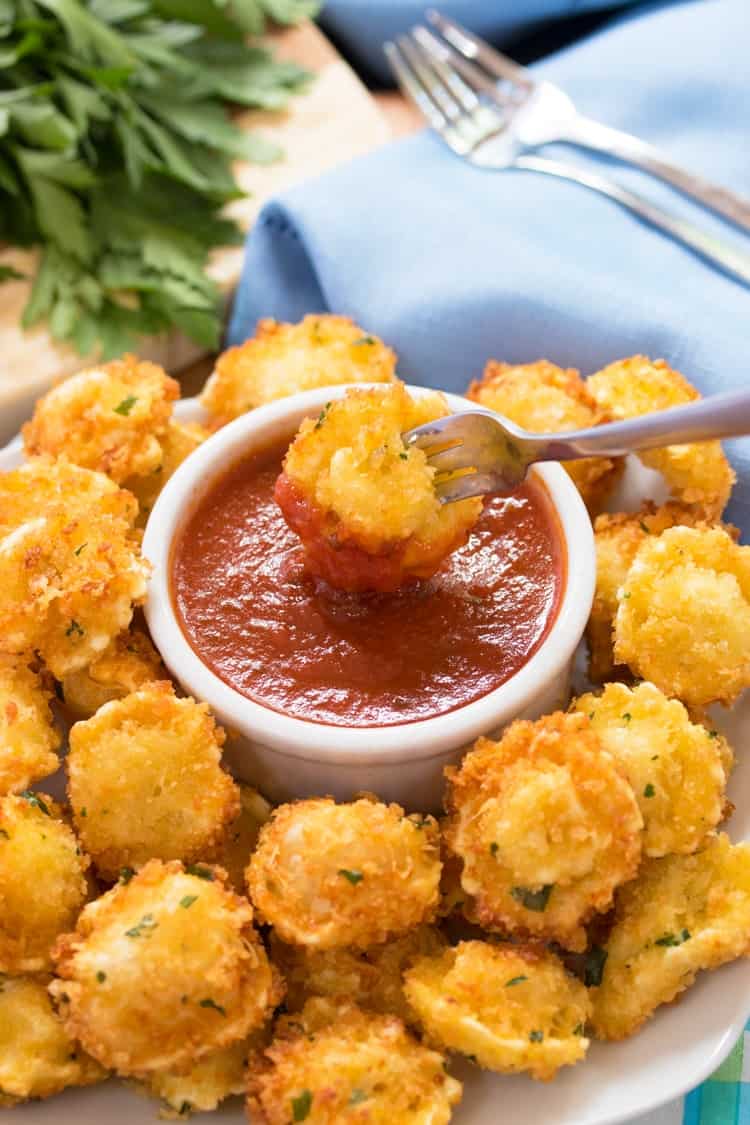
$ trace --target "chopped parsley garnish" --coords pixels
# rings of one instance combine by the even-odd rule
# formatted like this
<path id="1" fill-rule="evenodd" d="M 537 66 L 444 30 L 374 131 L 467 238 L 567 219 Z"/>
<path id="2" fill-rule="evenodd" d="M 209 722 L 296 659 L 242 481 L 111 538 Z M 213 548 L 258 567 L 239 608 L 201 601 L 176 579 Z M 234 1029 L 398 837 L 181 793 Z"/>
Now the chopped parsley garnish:
<path id="1" fill-rule="evenodd" d="M 106 973 L 100 970 L 96 973 L 96 978 L 99 983 L 103 983 L 106 979 Z"/>
<path id="2" fill-rule="evenodd" d="M 363 1090 L 355 1087 L 350 1096 L 349 1105 L 357 1105 L 367 1100 L 369 1095 Z"/>
<path id="3" fill-rule="evenodd" d="M 153 918 L 153 914 L 147 913 L 141 919 L 135 926 L 125 932 L 125 936 L 132 938 L 138 938 L 149 935 L 159 924 Z"/>
<path id="4" fill-rule="evenodd" d="M 81 818 L 86 818 L 87 816 L 87 808 L 83 806 L 80 810 L 79 814 Z"/>
<path id="5" fill-rule="evenodd" d="M 43 799 L 37 794 L 28 790 L 19 794 L 24 799 L 31 805 L 37 808 L 45 815 L 49 817 L 51 814 L 49 808 Z"/>
<path id="6" fill-rule="evenodd" d="M 524 887 L 513 887 L 510 892 L 513 899 L 522 905 L 528 910 L 536 912 L 542 912 L 546 909 L 553 886 L 552 884 L 542 886 L 539 890 L 534 890 Z"/>
<path id="7" fill-rule="evenodd" d="M 293 1123 L 297 1123 L 303 1121 L 308 1117 L 312 1104 L 313 1097 L 309 1089 L 305 1089 L 298 1096 L 291 1098 L 292 1114 Z"/>
<path id="8" fill-rule="evenodd" d="M 75 549 L 74 554 L 76 556 L 80 556 L 80 555 L 88 545 L 87 542 L 85 542 Z"/>
<path id="9" fill-rule="evenodd" d="M 643 520 L 639 520 L 639 527 L 645 534 L 649 535 L 651 534 L 650 530 Z"/>
<path id="10" fill-rule="evenodd" d="M 430 825 L 432 818 L 428 816 L 424 816 L 420 814 L 413 814 L 408 818 L 417 830 L 421 830 Z"/>
<path id="11" fill-rule="evenodd" d="M 712 739 L 716 739 L 718 736 L 718 731 L 716 730 L 711 730 L 707 732 L 709 738 Z"/>
<path id="12" fill-rule="evenodd" d="M 573 1035 L 580 1036 L 584 1035 L 585 1029 L 585 1025 L 582 1023 L 578 1023 L 573 1030 Z"/>
<path id="13" fill-rule="evenodd" d="M 406 452 L 400 452 L 399 454 L 399 458 L 403 461 L 409 460 L 408 459 L 408 453 Z"/>
<path id="14" fill-rule="evenodd" d="M 72 619 L 69 626 L 66 631 L 65 636 L 69 637 L 75 634 L 82 636 L 84 635 L 84 630 L 76 620 Z"/>
<path id="15" fill-rule="evenodd" d="M 187 909 L 197 900 L 198 896 L 196 895 L 186 895 L 181 899 L 180 903 L 180 907 Z"/>
<path id="16" fill-rule="evenodd" d="M 353 346 L 360 346 L 367 345 L 371 346 L 375 344 L 375 340 L 372 336 L 366 335 L 355 340 Z"/>
<path id="17" fill-rule="evenodd" d="M 621 596 L 622 600 L 626 600 L 630 599 L 632 593 L 628 592 L 624 592 Z"/>
<path id="18" fill-rule="evenodd" d="M 122 416 L 129 416 L 129 415 L 137 401 L 137 396 L 133 396 L 131 395 L 122 400 L 114 409 L 114 412 Z"/>
<path id="19" fill-rule="evenodd" d="M 186 873 L 202 879 L 206 881 L 214 881 L 214 874 L 210 868 L 200 865 L 188 865 L 185 869 Z"/>
<path id="20" fill-rule="evenodd" d="M 218 1004 L 211 998 L 204 998 L 198 1003 L 201 1008 L 211 1009 L 214 1010 L 226 1018 L 226 1012 L 225 1008 Z"/>
<path id="21" fill-rule="evenodd" d="M 528 980 L 528 977 L 525 975 L 519 975 L 506 982 L 505 987 L 511 987 L 519 984 Z"/>
<path id="22" fill-rule="evenodd" d="M 322 426 L 328 412 L 332 404 L 331 402 L 327 402 L 321 411 L 315 423 L 314 430 L 319 430 Z"/>
<path id="23" fill-rule="evenodd" d="M 601 983 L 604 969 L 608 955 L 607 951 L 598 946 L 593 946 L 587 953 L 584 964 L 584 982 L 587 987 L 598 987 Z"/>
<path id="24" fill-rule="evenodd" d="M 529 1034 L 529 1038 L 530 1042 L 536 1043 L 540 1043 L 544 1040 L 544 1035 L 543 1031 L 539 1030 L 532 1030 Z"/>
<path id="25" fill-rule="evenodd" d="M 490 853 L 494 856 L 496 856 L 499 850 L 499 847 L 498 843 L 493 841 L 490 845 L 489 848 Z"/>
<path id="26" fill-rule="evenodd" d="M 643 796 L 646 798 L 650 798 L 654 797 L 655 793 L 655 789 L 653 783 L 648 783 L 645 787 L 643 791 Z"/>
<path id="27" fill-rule="evenodd" d="M 364 879 L 363 873 L 355 870 L 339 869 L 338 874 L 346 879 L 353 885 L 356 885 Z"/>
<path id="28" fill-rule="evenodd" d="M 623 721 L 628 722 L 628 723 L 631 721 L 632 717 L 631 713 L 627 712 L 625 712 L 622 716 Z"/>
<path id="29" fill-rule="evenodd" d="M 680 934 L 676 935 L 672 933 L 667 933 L 655 941 L 654 945 L 666 947 L 675 947 L 680 945 L 690 939 L 691 935 L 688 929 L 683 929 Z"/>
<path id="30" fill-rule="evenodd" d="M 129 867 L 124 867 L 120 869 L 119 878 L 120 883 L 125 884 L 129 883 L 135 874 L 134 868 Z"/>

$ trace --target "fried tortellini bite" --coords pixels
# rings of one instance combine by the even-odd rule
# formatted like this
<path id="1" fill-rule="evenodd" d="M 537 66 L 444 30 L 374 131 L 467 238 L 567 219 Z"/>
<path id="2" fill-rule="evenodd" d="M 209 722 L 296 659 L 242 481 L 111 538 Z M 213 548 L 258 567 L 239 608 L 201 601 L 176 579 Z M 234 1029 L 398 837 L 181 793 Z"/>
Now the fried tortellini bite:
<path id="1" fill-rule="evenodd" d="M 511 365 L 490 359 L 481 379 L 470 384 L 467 397 L 504 416 L 517 425 L 532 432 L 562 432 L 591 427 L 610 420 L 609 416 L 594 400 L 577 370 L 561 368 L 545 360 L 523 365 Z M 580 492 L 590 512 L 599 511 L 620 475 L 621 463 L 607 458 L 592 457 L 562 464 Z"/>
<path id="2" fill-rule="evenodd" d="M 466 941 L 435 955 L 421 958 L 405 973 L 405 993 L 430 1041 L 440 1048 L 456 1051 L 474 1059 L 481 1067 L 504 1073 L 529 1072 L 535 1079 L 550 1080 L 560 1067 L 583 1060 L 589 1045 L 584 1030 L 592 1009 L 585 986 L 567 972 L 559 958 L 540 947 L 504 946 L 482 941 Z"/>
<path id="3" fill-rule="evenodd" d="M 200 397 L 201 405 L 221 424 L 261 405 L 303 391 L 325 386 L 360 382 L 387 383 L 395 378 L 396 354 L 377 337 L 367 334 L 347 317 L 321 314 L 307 316 L 297 324 L 281 323 L 269 318 L 259 321 L 254 337 L 222 354 Z"/>
<path id="4" fill-rule="evenodd" d="M 667 698 L 650 682 L 642 682 L 632 689 L 620 683 L 608 683 L 601 695 L 587 694 L 575 700 L 574 709 L 587 715 L 604 746 L 621 765 L 633 788 L 644 822 L 643 853 L 650 857 L 693 852 L 723 817 L 725 802 L 724 792 L 727 779 L 724 760 L 731 757 L 731 750 L 718 732 L 692 722 L 684 706 L 677 700 Z"/>
<path id="5" fill-rule="evenodd" d="M 618 608 L 615 620 L 615 660 L 627 664 L 637 676 L 653 681 L 666 695 L 677 697 L 690 707 L 702 708 L 714 702 L 732 703 L 744 688 L 750 685 L 750 547 L 737 545 L 724 529 L 675 527 L 642 542 L 618 595 Z"/>
<path id="6" fill-rule="evenodd" d="M 523 719 L 512 723 L 498 743 L 481 737 L 459 767 L 448 767 L 446 842 L 450 850 L 463 861 L 461 884 L 471 901 L 463 908 L 470 919 L 488 930 L 558 942 L 564 948 L 579 951 L 586 947 L 585 921 L 610 907 L 615 889 L 635 874 L 641 855 L 642 818 L 634 794 L 620 766 L 604 748 L 585 715 L 555 713 L 532 723 Z"/>
<path id="7" fill-rule="evenodd" d="M 204 866 L 184 869 L 181 863 L 152 860 L 127 882 L 121 882 L 82 911 L 75 931 L 59 938 L 53 955 L 59 977 L 49 988 L 59 1004 L 66 1029 L 99 1063 L 124 1075 L 140 1076 L 170 1070 L 188 1070 L 198 1061 L 241 1040 L 263 1024 L 284 991 L 252 924 L 253 916 L 249 903 L 225 888 L 221 869 Z"/>
<path id="8" fill-rule="evenodd" d="M 212 854 L 212 859 L 227 872 L 229 883 L 238 894 L 245 895 L 245 871 L 251 855 L 255 849 L 261 828 L 270 818 L 273 807 L 257 790 L 246 784 L 238 782 L 240 808 L 238 816 L 228 824 L 216 850 Z"/>
<path id="9" fill-rule="evenodd" d="M 403 432 L 451 413 L 442 395 L 434 391 L 413 399 L 401 383 L 387 388 L 357 389 L 328 404 L 317 418 L 305 419 L 288 451 L 274 493 L 288 524 L 303 542 L 309 571 L 336 588 L 353 591 L 391 592 L 410 580 L 430 578 L 452 551 L 464 543 L 483 506 L 478 496 L 442 506 L 434 490 L 436 470 L 428 464 L 424 450 L 404 445 Z"/>
<path id="10" fill-rule="evenodd" d="M 318 950 L 350 946 L 364 948 L 400 935 L 434 917 L 438 904 L 441 869 L 438 826 L 432 817 L 406 816 L 401 806 L 364 799 L 338 805 L 329 798 L 305 800 L 280 806 L 261 830 L 258 845 L 247 868 L 247 882 L 252 900 L 262 918 L 274 927 L 280 940 Z"/>
<path id="11" fill-rule="evenodd" d="M 36 458 L 13 470 L 0 474 L 0 653 L 22 655 L 36 650 L 56 679 L 89 665 L 131 621 L 134 606 L 145 599 L 148 564 L 142 558 L 133 525 L 138 510 L 134 498 L 103 475 L 65 462 Z"/>
<path id="12" fill-rule="evenodd" d="M 139 506 L 137 526 L 144 527 L 159 494 L 176 470 L 187 458 L 209 435 L 206 428 L 197 423 L 183 423 L 170 420 L 159 441 L 161 451 L 160 460 L 148 474 L 128 477 L 122 485 L 135 495 Z"/>
<path id="13" fill-rule="evenodd" d="M 39 675 L 22 660 L 0 654 L 0 796 L 25 790 L 34 782 L 55 772 L 60 762 L 55 752 L 60 744 L 60 736 L 55 726 L 50 707 L 51 693 L 46 690 Z"/>
<path id="14" fill-rule="evenodd" d="M 345 1125 L 357 1123 L 376 1125 L 447 1125 L 463 1091 L 460 1083 L 446 1072 L 444 1056 L 416 1041 L 397 1017 L 365 1012 L 352 1004 L 339 1004 L 314 997 L 302 1012 L 280 1020 L 273 1043 L 252 1060 L 249 1068 L 248 1111 L 251 1120 L 259 1125 L 288 1125 L 292 1121 L 305 1121 L 312 1125 Z"/>
<path id="15" fill-rule="evenodd" d="M 75 465 L 104 473 L 118 484 L 130 476 L 150 474 L 159 464 L 162 456 L 160 440 L 171 415 L 173 403 L 179 394 L 179 385 L 157 365 L 127 354 L 121 359 L 79 373 L 59 384 L 38 400 L 33 417 L 23 428 L 24 445 L 27 455 L 49 454 L 54 457 L 63 455 Z"/>
<path id="16" fill-rule="evenodd" d="M 90 861 L 82 852 L 74 833 L 61 818 L 61 811 L 51 798 L 41 793 L 26 793 L 22 795 L 0 798 L 0 973 L 16 974 L 46 972 L 51 968 L 51 948 L 59 935 L 73 926 L 88 894 L 87 871 Z"/>
<path id="17" fill-rule="evenodd" d="M 145 1091 L 160 1100 L 162 1107 L 161 1117 L 171 1117 L 183 1119 L 193 1112 L 213 1112 L 227 1097 L 245 1094 L 247 1085 L 245 1073 L 250 1053 L 266 1045 L 270 1038 L 269 1030 L 264 1026 L 253 1033 L 248 1039 L 240 1040 L 202 1058 L 187 1070 L 156 1072 L 150 1075 L 145 1086 Z"/>
<path id="18" fill-rule="evenodd" d="M 587 387 L 597 404 L 614 419 L 623 420 L 687 404 L 702 397 L 684 376 L 670 368 L 664 360 L 652 360 L 643 356 L 634 356 L 611 364 L 588 378 Z M 718 441 L 707 441 L 695 444 L 684 444 L 640 452 L 637 457 L 646 465 L 662 474 L 675 499 L 694 506 L 706 519 L 718 519 L 727 503 L 736 477 Z"/>
<path id="19" fill-rule="evenodd" d="M 725 833 L 710 837 L 698 853 L 645 860 L 637 878 L 618 893 L 615 921 L 604 949 L 607 954 L 600 987 L 592 992 L 594 1007 L 592 1022 L 597 1038 L 621 1039 L 634 1033 L 661 1004 L 669 1003 L 693 983 L 699 970 L 711 969 L 750 953 L 750 844 L 732 845 Z"/>
<path id="20" fill-rule="evenodd" d="M 289 1011 L 300 1010 L 311 996 L 347 999 L 365 1009 L 399 1016 L 406 1024 L 415 1022 L 414 1014 L 403 994 L 403 972 L 418 958 L 439 953 L 446 945 L 446 939 L 435 926 L 421 925 L 399 938 L 361 950 L 349 948 L 324 950 L 283 944 L 273 935 L 271 941 L 271 954 L 275 964 L 280 968 L 287 987 L 285 1005 Z"/>
<path id="21" fill-rule="evenodd" d="M 50 1097 L 69 1087 L 90 1085 L 103 1080 L 107 1073 L 70 1038 L 53 1006 L 47 987 L 47 977 L 17 977 L 0 980 L 0 1105 L 12 1105 L 25 1100 Z"/>
<path id="22" fill-rule="evenodd" d="M 214 722 L 207 704 L 176 696 L 170 682 L 151 683 L 122 699 L 105 704 L 92 718 L 75 724 L 70 731 L 70 751 L 67 759 L 68 793 L 77 830 L 101 877 L 115 879 L 122 867 L 136 868 L 152 858 L 198 860 L 220 841 L 227 825 L 240 813 L 238 788 L 220 763 L 225 734 Z"/>
<path id="23" fill-rule="evenodd" d="M 128 629 L 113 639 L 105 650 L 88 667 L 66 675 L 61 682 L 64 703 L 71 713 L 78 718 L 89 718 L 106 703 L 116 699 L 120 699 L 142 687 L 147 683 L 166 679 L 166 669 L 145 628 L 140 624 L 132 624 Z"/>

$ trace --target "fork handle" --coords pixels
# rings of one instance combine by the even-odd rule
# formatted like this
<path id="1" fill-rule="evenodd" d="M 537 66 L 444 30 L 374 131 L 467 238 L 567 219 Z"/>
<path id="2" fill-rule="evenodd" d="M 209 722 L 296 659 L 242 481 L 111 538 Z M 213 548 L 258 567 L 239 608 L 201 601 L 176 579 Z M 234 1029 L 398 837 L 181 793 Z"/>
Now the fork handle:
<path id="1" fill-rule="evenodd" d="M 589 170 L 551 160 L 545 157 L 519 156 L 513 162 L 514 167 L 550 175 L 575 182 L 607 196 L 648 223 L 680 242 L 701 258 L 712 263 L 725 273 L 741 281 L 750 286 L 750 256 L 744 254 L 723 242 L 718 238 L 703 231 L 688 220 L 671 215 L 643 197 L 622 187 L 616 182 Z"/>
<path id="2" fill-rule="evenodd" d="M 566 128 L 565 139 L 570 142 L 605 154 L 636 166 L 667 183 L 745 231 L 750 233 L 750 201 L 700 176 L 690 173 L 666 159 L 657 148 L 626 132 L 615 129 L 578 114 Z"/>
<path id="3" fill-rule="evenodd" d="M 563 435 L 549 435 L 541 460 L 567 460 L 585 456 L 621 456 L 627 453 L 645 449 L 747 435 L 750 431 L 750 388 L 716 395 L 701 401 L 621 422 L 609 423 L 586 430 L 567 432 Z"/>

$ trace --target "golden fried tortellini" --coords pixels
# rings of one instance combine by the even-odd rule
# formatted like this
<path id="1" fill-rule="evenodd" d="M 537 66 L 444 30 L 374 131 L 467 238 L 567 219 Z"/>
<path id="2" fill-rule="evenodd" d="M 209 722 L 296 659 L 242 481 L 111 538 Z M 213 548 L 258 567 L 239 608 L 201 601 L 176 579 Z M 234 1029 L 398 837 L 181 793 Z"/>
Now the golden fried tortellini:
<path id="1" fill-rule="evenodd" d="M 212 859 L 227 872 L 228 882 L 237 893 L 242 895 L 246 894 L 245 879 L 245 869 L 256 846 L 261 827 L 270 819 L 273 807 L 257 790 L 246 784 L 238 782 L 240 808 L 238 816 L 227 825 L 222 838 L 212 855 Z"/>
<path id="2" fill-rule="evenodd" d="M 176 696 L 170 682 L 150 683 L 124 698 L 107 703 L 92 718 L 75 724 L 70 731 L 70 751 L 67 759 L 68 793 L 77 830 L 100 875 L 114 880 L 122 867 L 138 867 L 151 858 L 197 860 L 220 841 L 227 825 L 239 814 L 239 790 L 221 764 L 221 749 L 226 735 L 213 721 L 207 704 Z"/>
<path id="3" fill-rule="evenodd" d="M 504 416 L 524 429 L 534 432 L 562 432 L 591 427 L 610 420 L 609 415 L 598 406 L 577 370 L 560 368 L 544 359 L 529 364 L 513 365 L 490 360 L 486 366 L 481 380 L 472 382 L 467 392 L 467 397 Z M 562 464 L 580 492 L 590 512 L 598 512 L 620 475 L 622 463 L 611 459 L 593 457 Z"/>
<path id="4" fill-rule="evenodd" d="M 200 1059 L 187 1070 L 155 1072 L 149 1076 L 144 1091 L 161 1100 L 163 1109 L 159 1116 L 185 1119 L 191 1112 L 213 1112 L 227 1097 L 245 1094 L 247 1085 L 245 1075 L 248 1058 L 252 1051 L 266 1045 L 270 1038 L 270 1030 L 263 1026 L 248 1038 L 233 1043 Z"/>
<path id="5" fill-rule="evenodd" d="M 28 789 L 32 783 L 55 772 L 60 762 L 55 752 L 60 744 L 60 736 L 55 726 L 49 704 L 51 695 L 45 688 L 39 675 L 23 660 L 0 654 L 0 796 Z"/>
<path id="6" fill-rule="evenodd" d="M 123 697 L 137 690 L 147 683 L 166 679 L 167 674 L 160 657 L 144 627 L 135 623 L 114 638 L 103 652 L 86 667 L 63 677 L 62 684 L 63 699 L 70 712 L 78 718 L 89 718 L 106 703 Z"/>
<path id="7" fill-rule="evenodd" d="M 641 854 L 642 818 L 632 789 L 615 759 L 604 748 L 585 715 L 556 713 L 532 722 L 521 720 L 511 724 L 498 743 L 481 737 L 459 767 L 448 767 L 446 844 L 462 860 L 461 885 L 472 901 L 465 909 L 468 917 L 486 929 L 555 941 L 572 951 L 586 948 L 584 924 L 594 913 L 608 910 L 616 887 L 634 876 Z"/>
<path id="8" fill-rule="evenodd" d="M 606 958 L 600 987 L 592 992 L 594 1007 L 592 1022 L 597 1038 L 620 1039 L 634 1033 L 659 1005 L 670 1002 L 694 982 L 698 970 L 711 969 L 750 953 L 750 844 L 732 845 L 725 833 L 710 838 L 699 851 L 691 855 L 676 855 L 644 861 L 637 878 L 618 892 L 615 921 L 605 946 Z"/>
<path id="9" fill-rule="evenodd" d="M 100 473 L 77 467 L 63 460 L 36 458 L 11 471 L 0 473 L 0 653 L 21 654 L 36 650 L 57 679 L 90 663 L 132 619 L 133 607 L 145 599 L 148 566 L 141 556 L 133 525 L 138 510 L 134 498 Z"/>
<path id="10" fill-rule="evenodd" d="M 129 476 L 151 473 L 161 460 L 160 438 L 168 424 L 174 400 L 179 396 L 179 385 L 156 364 L 127 355 L 120 359 L 79 373 L 59 384 L 38 400 L 33 417 L 23 428 L 24 445 L 27 455 L 49 454 L 55 457 L 63 455 L 74 465 L 104 473 L 119 485 Z"/>
<path id="11" fill-rule="evenodd" d="M 723 759 L 732 752 L 718 732 L 692 722 L 685 708 L 678 700 L 668 699 L 650 682 L 642 682 L 632 689 L 621 683 L 608 683 L 601 695 L 585 694 L 574 702 L 574 709 L 587 715 L 604 746 L 621 765 L 634 791 L 644 822 L 643 853 L 651 857 L 693 852 L 723 817 L 727 776 Z"/>
<path id="12" fill-rule="evenodd" d="M 448 1125 L 453 1107 L 461 1100 L 462 1084 L 446 1073 L 444 1056 L 420 1044 L 397 1017 L 363 1012 L 359 1007 L 313 998 L 301 1013 L 280 1019 L 275 1040 L 249 1064 L 248 1113 L 256 1125 L 289 1125 L 290 1121 L 307 1121 L 311 1125 L 345 1125 L 358 1122 L 374 1125 Z"/>
<path id="13" fill-rule="evenodd" d="M 201 404 L 220 423 L 226 422 L 258 406 L 299 392 L 329 385 L 362 382 L 378 383 L 392 381 L 395 377 L 396 355 L 379 338 L 366 333 L 347 317 L 321 314 L 307 316 L 299 323 L 289 324 L 265 318 L 258 323 L 255 336 L 239 346 L 228 349 L 221 355 L 200 397 Z"/>
<path id="14" fill-rule="evenodd" d="M 562 1067 L 584 1059 L 589 1043 L 584 1030 L 592 1009 L 585 986 L 567 972 L 559 958 L 540 947 L 500 945 L 477 940 L 460 942 L 457 946 L 418 960 L 405 974 L 405 993 L 430 1041 L 441 1049 L 457 1051 L 471 1058 L 482 1067 L 503 1073 L 528 1072 L 536 1079 L 549 1080 Z"/>
<path id="15" fill-rule="evenodd" d="M 344 805 L 327 798 L 306 800 L 280 806 L 261 830 L 258 845 L 247 868 L 247 882 L 253 903 L 264 920 L 273 925 L 280 940 L 320 950 L 349 946 L 363 948 L 402 934 L 433 917 L 438 904 L 441 867 L 437 824 L 432 817 L 406 816 L 401 806 L 362 799 Z"/>
<path id="16" fill-rule="evenodd" d="M 453 550 L 464 543 L 483 507 L 478 496 L 442 506 L 434 490 L 436 470 L 428 464 L 424 450 L 403 444 L 403 432 L 451 413 L 442 395 L 435 391 L 413 399 L 401 383 L 385 388 L 355 389 L 328 404 L 317 417 L 305 419 L 289 449 L 274 493 L 288 524 L 302 538 L 309 570 L 335 587 L 352 591 L 391 591 L 413 578 L 429 578 Z"/>
<path id="17" fill-rule="evenodd" d="M 51 968 L 51 948 L 58 935 L 72 927 L 87 898 L 88 888 L 86 876 L 89 860 L 82 852 L 74 833 L 62 820 L 60 808 L 45 793 L 28 793 L 0 798 L 0 973 L 15 974 L 45 972 Z"/>
<path id="18" fill-rule="evenodd" d="M 59 978 L 50 985 L 67 1029 L 99 1063 L 124 1075 L 138 1076 L 170 1070 L 187 1070 L 203 1058 L 246 1037 L 263 1024 L 283 992 L 253 926 L 250 903 L 224 888 L 222 869 L 204 865 L 184 868 L 180 862 L 152 860 L 126 882 L 122 881 L 82 911 L 75 931 L 61 936 L 53 954 Z"/>
<path id="19" fill-rule="evenodd" d="M 664 360 L 651 360 L 644 356 L 634 356 L 611 364 L 588 378 L 587 387 L 598 405 L 615 419 L 622 420 L 683 405 L 702 397 L 684 376 L 670 368 Z M 708 519 L 718 519 L 727 503 L 736 477 L 718 441 L 708 441 L 695 444 L 683 444 L 645 451 L 638 454 L 640 461 L 661 473 L 675 498 L 696 507 Z"/>
<path id="20" fill-rule="evenodd" d="M 635 674 L 653 682 L 667 695 L 678 697 L 690 707 L 702 708 L 715 701 L 730 704 L 750 682 L 750 547 L 737 545 L 724 529 L 675 527 L 642 542 L 618 595 L 618 608 L 615 620 L 615 660 L 628 664 Z"/>
<path id="21" fill-rule="evenodd" d="M 159 462 L 146 474 L 131 476 L 126 479 L 123 486 L 134 494 L 138 502 L 139 509 L 137 526 L 144 527 L 161 490 L 184 460 L 209 436 L 207 429 L 198 423 L 182 423 L 171 419 L 159 440 L 161 450 Z"/>
<path id="22" fill-rule="evenodd" d="M 324 950 L 283 944 L 273 935 L 271 941 L 271 957 L 281 971 L 287 986 L 285 1005 L 289 1011 L 300 1010 L 311 996 L 346 999 L 365 1009 L 399 1016 L 406 1024 L 414 1022 L 414 1014 L 404 996 L 403 977 L 405 969 L 420 957 L 439 953 L 446 945 L 446 939 L 435 926 L 421 925 L 399 938 L 363 949 L 341 948 Z"/>
<path id="23" fill-rule="evenodd" d="M 69 1087 L 90 1085 L 104 1079 L 107 1073 L 70 1038 L 54 1008 L 47 987 L 48 977 L 15 977 L 0 980 L 0 1097 L 0 1106 L 54 1095 Z"/>

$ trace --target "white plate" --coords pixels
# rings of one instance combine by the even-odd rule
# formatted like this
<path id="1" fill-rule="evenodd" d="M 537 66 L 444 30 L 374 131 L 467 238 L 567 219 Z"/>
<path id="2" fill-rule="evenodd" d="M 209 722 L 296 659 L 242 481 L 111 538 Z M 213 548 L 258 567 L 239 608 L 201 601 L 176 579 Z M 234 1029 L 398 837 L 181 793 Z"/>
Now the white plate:
<path id="1" fill-rule="evenodd" d="M 504 1078 L 462 1063 L 453 1068 L 465 1084 L 463 1101 L 453 1117 L 455 1125 L 538 1125 L 616 1125 L 645 1114 L 687 1092 L 708 1077 L 728 1055 L 750 1017 L 750 960 L 746 959 L 701 976 L 679 1003 L 662 1007 L 639 1034 L 620 1044 L 593 1043 L 585 1062 L 562 1070 L 551 1083 L 536 1082 L 524 1076 Z M 111 1082 L 83 1090 L 71 1090 L 45 1102 L 30 1103 L 15 1110 L 12 1120 L 20 1125 L 149 1125 L 158 1120 L 158 1103 L 138 1096 L 123 1086 Z M 713 718 L 737 750 L 738 762 L 727 791 L 736 808 L 728 829 L 734 842 L 750 838 L 750 755 L 743 755 L 743 744 L 750 739 L 750 693 L 730 712 L 715 711 Z M 631 464 L 612 507 L 633 508 L 643 496 L 656 494 L 655 477 Z M 247 1125 L 239 1099 L 230 1099 L 215 1116 L 225 1125 Z M 0 452 L 0 471 L 15 467 L 23 456 L 18 438 Z M 177 405 L 177 416 L 188 421 L 202 416 L 196 400 L 186 400 Z"/>

